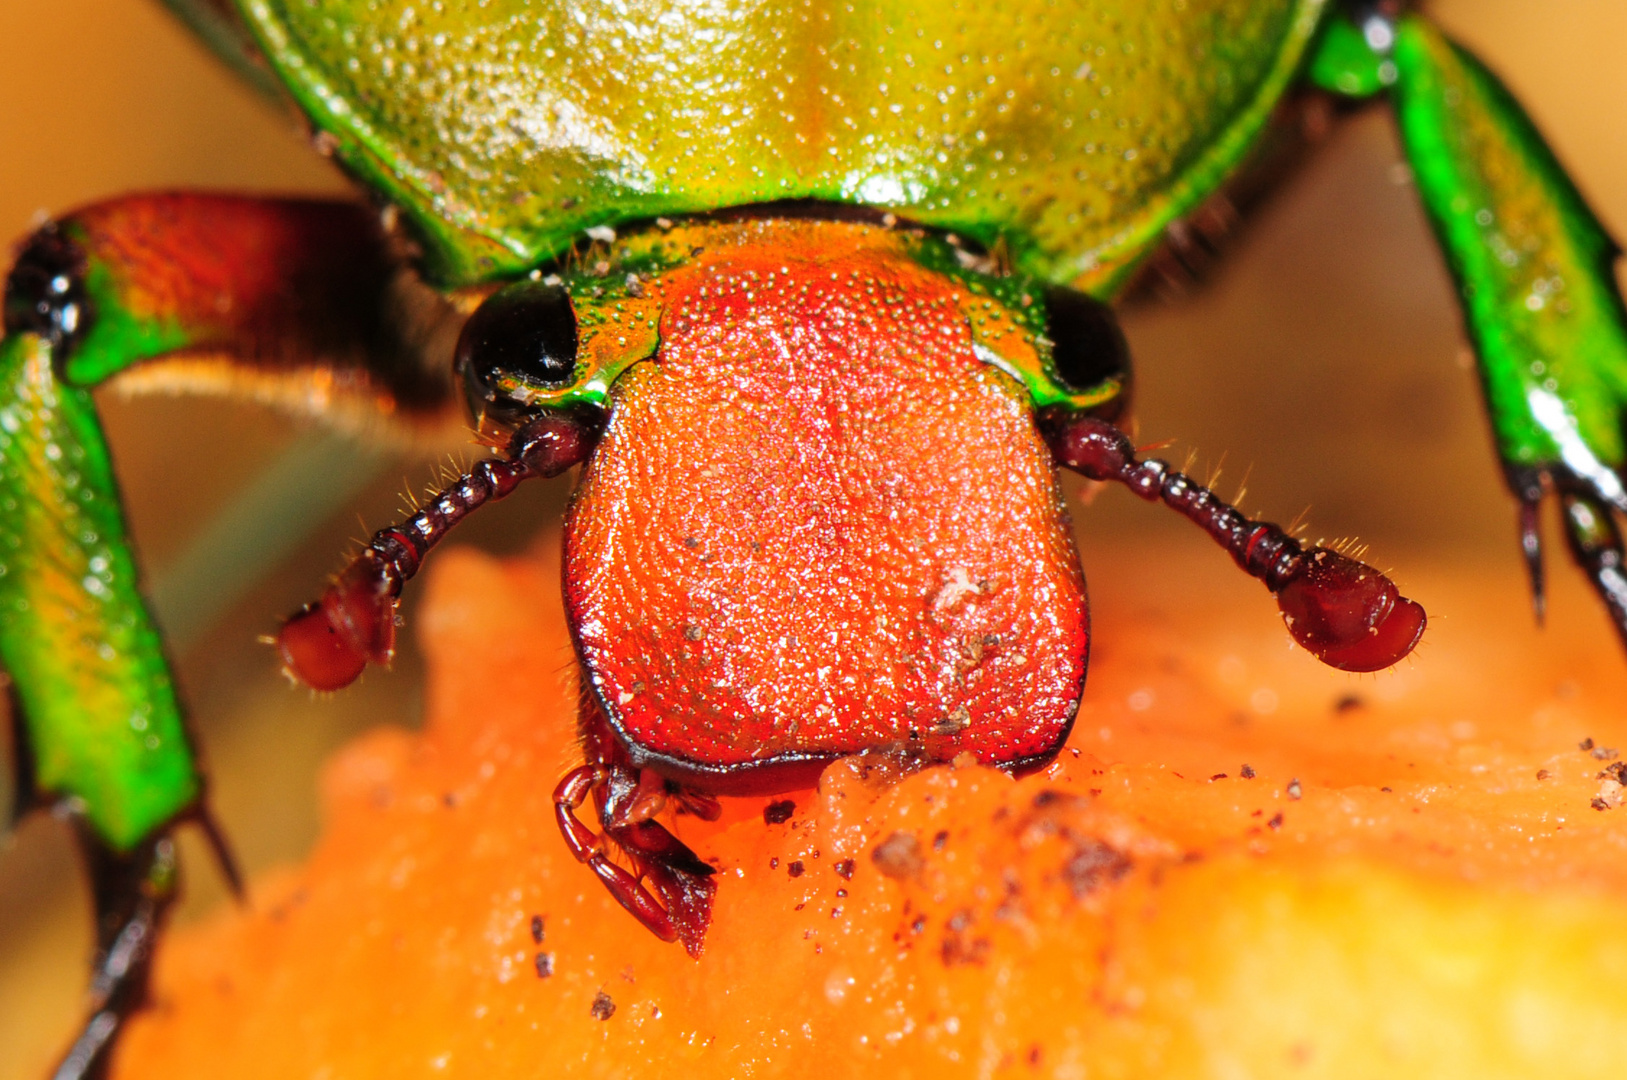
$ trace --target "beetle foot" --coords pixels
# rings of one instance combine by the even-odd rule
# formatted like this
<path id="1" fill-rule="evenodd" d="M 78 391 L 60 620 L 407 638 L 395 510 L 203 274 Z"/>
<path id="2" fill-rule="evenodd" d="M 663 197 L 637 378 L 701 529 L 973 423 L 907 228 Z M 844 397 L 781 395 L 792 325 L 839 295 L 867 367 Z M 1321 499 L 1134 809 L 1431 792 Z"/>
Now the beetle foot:
<path id="1" fill-rule="evenodd" d="M 1588 577 L 1624 644 L 1627 644 L 1627 558 L 1616 516 L 1627 512 L 1627 499 L 1613 471 L 1590 476 L 1563 466 L 1508 468 L 1505 476 L 1519 503 L 1518 526 L 1521 550 L 1529 571 L 1538 625 L 1542 624 L 1545 604 L 1539 507 L 1547 496 L 1557 494 L 1568 547 L 1575 562 Z"/>
<path id="2" fill-rule="evenodd" d="M 1521 552 L 1526 565 L 1531 589 L 1534 616 L 1539 627 L 1545 622 L 1546 597 L 1544 567 L 1542 555 L 1540 524 L 1541 489 L 1534 497 L 1520 497 L 1518 523 Z"/>
<path id="3" fill-rule="evenodd" d="M 568 773 L 555 790 L 556 819 L 569 850 L 595 873 L 614 898 L 662 941 L 681 941 L 692 958 L 700 956 L 716 890 L 713 869 L 658 822 L 648 819 L 630 820 L 625 812 L 640 791 L 640 774 L 628 766 L 587 764 Z M 594 833 L 574 813 L 591 795 L 598 810 L 604 833 Z M 606 848 L 612 845 L 621 851 L 634 866 L 631 872 L 610 859 Z"/>
<path id="4" fill-rule="evenodd" d="M 82 833 L 82 848 L 90 870 L 96 916 L 97 947 L 90 989 L 90 1016 L 53 1074 L 54 1080 L 96 1080 L 105 1075 L 112 1043 L 128 1017 L 145 1003 L 153 948 L 166 914 L 176 895 L 177 873 L 174 843 L 166 833 L 144 842 L 130 853 L 116 853 L 87 833 Z"/>
<path id="5" fill-rule="evenodd" d="M 1622 639 L 1627 645 L 1627 568 L 1621 535 L 1614 522 L 1610 507 L 1592 496 L 1567 492 L 1562 496 L 1561 505 L 1569 547 L 1576 562 L 1587 573 Z"/>

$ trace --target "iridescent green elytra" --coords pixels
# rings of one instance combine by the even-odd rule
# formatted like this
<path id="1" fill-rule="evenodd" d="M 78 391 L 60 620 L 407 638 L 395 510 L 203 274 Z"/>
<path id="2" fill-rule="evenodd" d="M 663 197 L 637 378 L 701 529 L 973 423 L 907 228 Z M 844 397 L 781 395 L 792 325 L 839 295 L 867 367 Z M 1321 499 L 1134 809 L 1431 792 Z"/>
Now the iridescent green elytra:
<path id="1" fill-rule="evenodd" d="M 169 0 L 216 50 L 269 93 L 284 95 L 315 129 L 317 143 L 397 211 L 426 281 L 452 295 L 551 268 L 593 233 L 738 206 L 792 200 L 859 205 L 968 238 L 1026 280 L 1071 284 L 1105 300 L 1116 296 L 1174 223 L 1245 166 L 1286 95 L 1297 86 L 1391 101 L 1427 209 L 1459 287 L 1482 369 L 1498 449 L 1519 497 L 1529 505 L 1556 486 L 1566 497 L 1576 549 L 1623 623 L 1627 609 L 1611 589 L 1609 507 L 1624 511 L 1622 407 L 1627 401 L 1627 321 L 1609 269 L 1616 250 L 1517 104 L 1481 64 L 1422 19 L 1329 0 L 1080 0 L 1052 3 L 759 2 L 744 5 L 486 0 Z M 261 375 L 285 376 L 303 349 L 317 367 L 406 400 L 381 372 L 404 347 L 358 307 L 396 314 L 388 267 L 369 277 L 323 247 L 330 228 L 311 226 L 286 261 L 328 283 L 360 281 L 355 322 L 295 302 L 321 289 L 302 278 L 279 293 L 286 341 L 274 322 L 215 327 L 197 282 L 147 286 L 174 261 L 130 259 L 116 228 L 105 245 L 74 216 L 62 226 L 81 264 L 63 263 L 62 280 L 84 294 L 65 325 L 47 274 L 11 286 L 0 356 L 0 655 L 16 689 L 40 795 L 74 799 L 90 832 L 113 852 L 131 851 L 193 805 L 201 789 L 159 639 L 137 589 L 114 483 L 86 388 L 144 361 L 205 353 Z M 145 242 L 202 210 L 170 203 L 133 233 Z M 211 204 L 208 221 L 231 223 L 256 211 Z M 272 277 L 240 286 L 247 300 L 278 291 Z M 1006 369 L 1040 398 L 1046 380 L 1011 366 Z"/>

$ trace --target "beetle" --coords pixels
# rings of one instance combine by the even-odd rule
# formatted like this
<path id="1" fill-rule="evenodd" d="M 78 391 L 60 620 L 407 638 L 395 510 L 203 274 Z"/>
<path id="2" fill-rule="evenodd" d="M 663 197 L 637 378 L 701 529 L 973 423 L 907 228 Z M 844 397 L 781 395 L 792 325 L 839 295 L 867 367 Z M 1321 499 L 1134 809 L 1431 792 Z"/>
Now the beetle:
<path id="1" fill-rule="evenodd" d="M 1108 306 L 1177 222 L 1246 165 L 1292 81 L 1302 75 L 1334 94 L 1393 97 L 1424 196 L 1465 293 L 1504 460 L 1523 507 L 1522 544 L 1537 567 L 1533 505 L 1551 488 L 1564 500 L 1572 548 L 1620 619 L 1614 388 L 1623 339 L 1606 238 L 1518 108 L 1488 73 L 1421 19 L 1395 8 L 1283 2 L 1166 11 L 1101 3 L 1039 25 L 956 12 L 815 12 L 745 28 L 592 22 L 588 12 L 538 19 L 534 38 L 457 4 L 387 22 L 350 5 L 180 4 L 219 49 L 264 80 L 265 62 L 332 152 L 389 206 L 385 225 L 352 205 L 173 194 L 131 197 L 69 214 L 24 242 L 8 279 L 1 456 L 9 498 L 0 654 L 13 677 L 39 796 L 74 797 L 98 884 L 101 1004 L 67 1060 L 68 1075 L 90 1069 L 140 990 L 148 945 L 173 892 L 167 828 L 198 805 L 199 781 L 157 636 L 144 613 L 87 387 L 135 364 L 181 383 L 217 378 L 222 354 L 266 384 L 400 412 L 444 408 L 447 339 L 483 439 L 499 451 L 406 523 L 385 530 L 278 638 L 288 669 L 313 685 L 335 688 L 392 652 L 396 593 L 449 525 L 525 478 L 587 463 L 570 522 L 567 594 L 586 678 L 584 734 L 591 761 L 559 786 L 559 818 L 568 843 L 644 924 L 699 951 L 710 897 L 709 870 L 653 820 L 668 800 L 706 814 L 712 796 L 797 783 L 833 755 L 874 748 L 935 761 L 965 750 L 1011 769 L 1042 761 L 1061 745 L 1085 670 L 1084 593 L 1039 450 L 1096 480 L 1122 482 L 1191 516 L 1276 594 L 1297 640 L 1337 666 L 1366 671 L 1404 656 L 1423 629 L 1423 612 L 1374 571 L 1243 517 L 1176 469 L 1140 458 L 1114 425 L 1127 401 L 1128 359 Z M 914 598 L 917 644 L 987 650 L 990 693 L 975 691 L 953 657 L 899 653 L 895 700 L 830 693 L 829 679 L 875 679 L 874 642 L 891 640 L 889 581 Z M 809 570 L 847 574 L 847 589 L 795 614 L 834 625 L 825 668 L 791 636 L 740 622 L 787 615 L 783 580 Z M 988 527 L 925 528 L 971 493 L 1027 523 L 1025 582 L 977 547 Z M 979 473 L 978 444 L 899 425 L 935 417 L 1004 440 L 1036 480 L 1006 487 Z M 753 518 L 677 528 L 684 513 L 738 510 L 724 492 L 798 527 L 751 536 Z M 843 481 L 923 515 L 892 537 Z M 681 46 L 742 28 L 751 46 L 721 60 Z M 807 463 L 836 494 L 779 505 Z M 889 579 L 863 580 L 895 550 L 937 560 Z M 957 488 L 932 490 L 930 452 L 956 452 Z M 647 511 L 667 523 L 651 547 L 615 518 Z M 533 101 L 538 56 L 571 92 Z M 772 369 L 791 341 L 829 363 Z M 755 48 L 784 81 L 732 69 Z M 710 442 L 674 438 L 700 430 L 721 415 L 739 422 Z M 592 60 L 608 34 L 627 66 L 610 72 Z M 954 621 L 983 601 L 1004 607 L 991 625 Z M 702 672 L 763 665 L 737 686 Z M 720 613 L 727 593 L 778 600 Z M 861 447 L 891 435 L 891 455 L 866 461 Z M 592 797 L 605 838 L 577 820 Z M 630 854 L 634 874 L 606 856 L 606 840 Z"/>

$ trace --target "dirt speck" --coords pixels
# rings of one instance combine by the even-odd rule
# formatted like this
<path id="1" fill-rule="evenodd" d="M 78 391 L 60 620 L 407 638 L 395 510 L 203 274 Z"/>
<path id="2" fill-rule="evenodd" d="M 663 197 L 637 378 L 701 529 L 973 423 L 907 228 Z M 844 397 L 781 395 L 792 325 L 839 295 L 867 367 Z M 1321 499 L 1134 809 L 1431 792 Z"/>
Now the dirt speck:
<path id="1" fill-rule="evenodd" d="M 912 879 L 918 876 L 924 864 L 924 860 L 920 842 L 912 835 L 901 832 L 894 832 L 878 844 L 871 852 L 872 861 L 883 875 L 898 880 Z"/>
<path id="2" fill-rule="evenodd" d="M 1131 859 L 1122 852 L 1097 839 L 1085 838 L 1078 842 L 1075 852 L 1063 867 L 1062 874 L 1075 898 L 1082 898 L 1104 886 L 1112 884 L 1123 878 L 1133 866 Z"/>

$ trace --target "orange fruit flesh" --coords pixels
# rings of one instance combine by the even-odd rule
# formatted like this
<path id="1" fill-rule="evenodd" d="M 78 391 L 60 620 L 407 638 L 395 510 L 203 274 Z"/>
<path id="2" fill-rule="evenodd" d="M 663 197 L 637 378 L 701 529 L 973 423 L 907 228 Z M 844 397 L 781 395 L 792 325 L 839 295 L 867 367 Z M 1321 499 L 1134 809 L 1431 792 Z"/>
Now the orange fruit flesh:
<path id="1" fill-rule="evenodd" d="M 721 871 L 715 919 L 701 960 L 645 934 L 565 849 L 552 824 L 551 786 L 575 761 L 572 657 L 558 596 L 557 555 L 505 563 L 453 550 L 434 565 L 419 628 L 430 661 L 429 724 L 420 736 L 382 728 L 339 755 L 327 770 L 325 836 L 307 863 L 254 884 L 250 908 L 169 936 L 158 959 L 153 1007 L 132 1024 L 115 1060 L 118 1077 L 1027 1075 L 1092 1076 L 1581 1076 L 1616 1072 L 1627 966 L 1627 825 L 1615 781 L 1598 777 L 1627 735 L 1616 644 L 1586 630 L 1557 628 L 1541 639 L 1510 629 L 1514 579 L 1491 591 L 1472 568 L 1415 576 L 1406 583 L 1439 617 L 1417 662 L 1374 678 L 1338 675 L 1290 648 L 1258 585 L 1224 573 L 1225 560 L 1153 551 L 1098 559 L 1121 572 L 1098 587 L 1098 652 L 1071 744 L 1052 767 L 1019 780 L 967 761 L 891 778 L 882 762 L 838 761 L 780 825 L 764 822 L 765 799 L 726 799 L 723 820 L 671 819 L 678 834 Z"/>

